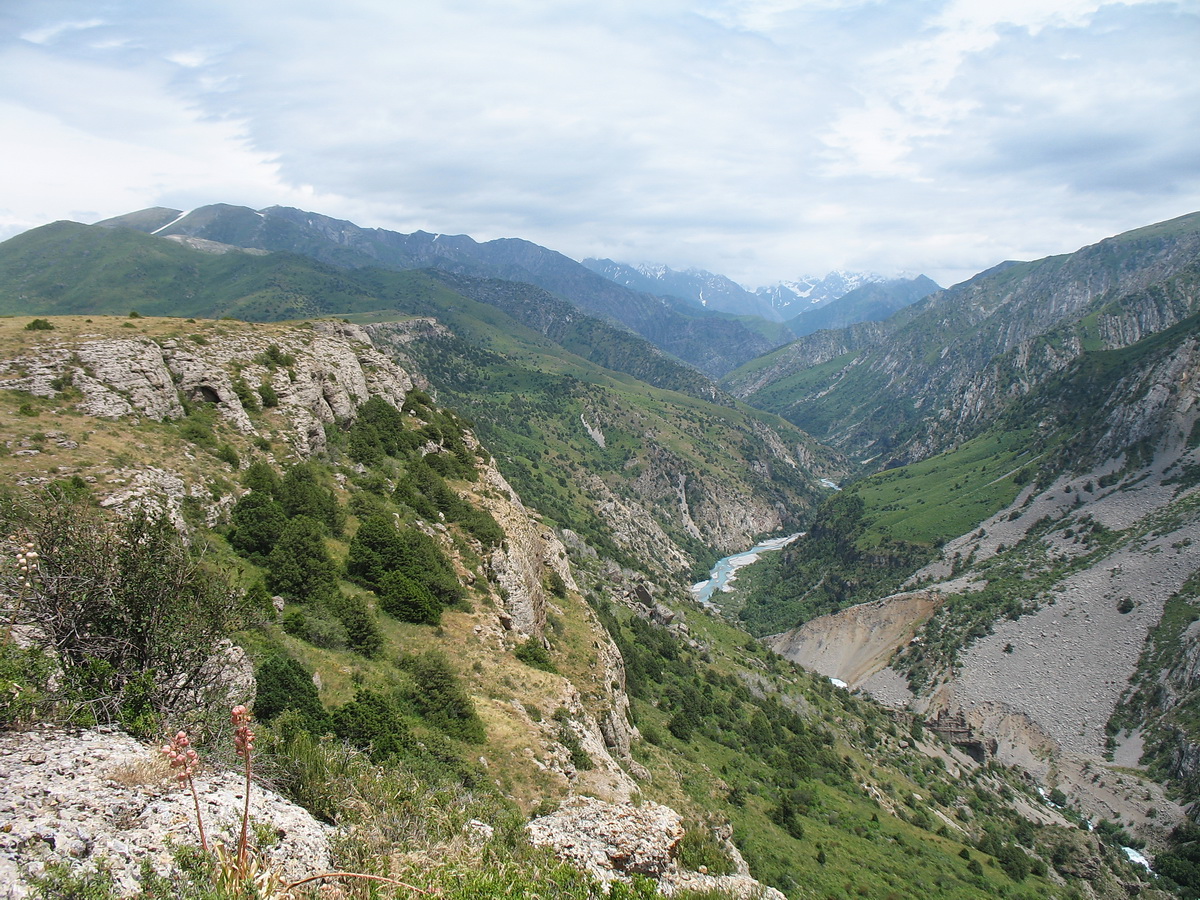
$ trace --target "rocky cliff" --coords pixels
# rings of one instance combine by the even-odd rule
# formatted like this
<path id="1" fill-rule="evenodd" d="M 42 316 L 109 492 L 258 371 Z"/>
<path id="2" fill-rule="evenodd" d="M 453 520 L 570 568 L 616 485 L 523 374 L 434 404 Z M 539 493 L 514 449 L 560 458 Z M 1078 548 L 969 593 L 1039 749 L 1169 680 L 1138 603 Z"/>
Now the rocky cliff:
<path id="1" fill-rule="evenodd" d="M 1059 777 L 1097 816 L 1119 814 L 1150 834 L 1158 830 L 1153 818 L 1175 808 L 1161 801 L 1159 789 L 1131 779 L 1120 802 L 1111 792 L 1116 778 L 1091 780 L 1079 773 L 1112 760 L 1130 769 L 1142 763 L 1191 785 L 1196 781 L 1194 735 L 1184 724 L 1197 688 L 1194 629 L 1198 565 L 1193 549 L 1200 539 L 1200 464 L 1197 320 L 1193 317 L 1130 348 L 1097 353 L 1070 365 L 1056 382 L 1036 391 L 1012 415 L 1012 423 L 1039 422 L 1039 436 L 1030 444 L 1041 474 L 1006 507 L 943 546 L 939 558 L 911 576 L 909 585 L 938 593 L 939 603 L 914 606 L 915 593 L 897 594 L 816 619 L 771 641 L 780 652 L 890 703 L 915 709 L 932 721 L 958 723 L 947 732 L 981 753 L 1026 767 L 1051 788 Z M 1156 797 L 1152 805 L 1135 799 L 1141 789 Z"/>
<path id="2" fill-rule="evenodd" d="M 1179 322 L 1200 308 L 1200 281 L 1196 262 L 1200 251 L 1200 216 L 1195 214 L 1111 238 L 1068 255 L 1033 262 L 1005 264 L 903 310 L 879 328 L 817 335 L 777 352 L 774 363 L 734 374 L 729 383 L 736 395 L 780 413 L 798 426 L 862 459 L 880 456 L 880 463 L 924 458 L 976 434 L 1009 403 L 1063 370 L 1086 350 L 1120 348 Z M 827 368 L 805 372 L 824 362 Z"/>

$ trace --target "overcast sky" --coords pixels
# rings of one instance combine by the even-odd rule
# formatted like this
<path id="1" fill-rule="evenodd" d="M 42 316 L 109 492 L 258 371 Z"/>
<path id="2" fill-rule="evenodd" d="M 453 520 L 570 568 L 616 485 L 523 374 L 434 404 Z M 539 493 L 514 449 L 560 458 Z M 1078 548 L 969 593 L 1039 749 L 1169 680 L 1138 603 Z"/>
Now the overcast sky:
<path id="1" fill-rule="evenodd" d="M 1071 250 L 1116 232 L 1200 210 L 1200 1 L 1107 3 L 1100 0 L 508 0 L 3 0 L 0 9 L 0 239 L 59 218 L 89 222 L 149 206 L 188 208 L 217 201 L 250 206 L 291 205 L 388 229 L 527 238 L 578 259 L 592 256 L 715 270 L 751 287 L 835 269 L 924 272 L 947 285 L 1007 258 L 1028 259 Z"/>

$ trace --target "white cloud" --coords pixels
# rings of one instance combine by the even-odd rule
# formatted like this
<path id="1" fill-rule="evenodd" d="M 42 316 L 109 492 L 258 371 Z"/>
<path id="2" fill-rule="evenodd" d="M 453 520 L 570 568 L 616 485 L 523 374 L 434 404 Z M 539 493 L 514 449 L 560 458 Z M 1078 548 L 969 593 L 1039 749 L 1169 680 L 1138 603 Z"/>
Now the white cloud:
<path id="1" fill-rule="evenodd" d="M 383 227 L 530 238 L 574 256 L 599 255 L 707 267 L 753 283 L 840 267 L 924 269 L 943 279 L 988 266 L 1006 257 L 1060 252 L 1115 231 L 1200 208 L 1200 176 L 1191 144 L 1200 111 L 1194 54 L 1200 15 L 1183 3 L 1108 4 L 1097 0 L 895 3 L 860 0 L 674 0 L 658 4 L 568 0 L 489 4 L 466 0 L 419 4 L 356 0 L 331 8 L 303 0 L 182 0 L 169 4 L 113 0 L 95 20 L 82 0 L 12 0 L 0 29 L 0 94 L 20 141 L 25 178 L 0 173 L 0 229 L 95 209 L 97 218 L 152 204 L 289 203 Z"/>

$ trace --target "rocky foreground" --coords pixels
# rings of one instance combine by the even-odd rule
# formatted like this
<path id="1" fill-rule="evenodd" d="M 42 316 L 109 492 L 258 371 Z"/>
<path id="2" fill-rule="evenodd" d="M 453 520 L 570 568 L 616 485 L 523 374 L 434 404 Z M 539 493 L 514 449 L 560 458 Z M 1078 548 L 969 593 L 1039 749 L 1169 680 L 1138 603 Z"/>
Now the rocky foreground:
<path id="1" fill-rule="evenodd" d="M 135 894 L 144 863 L 161 875 L 170 874 L 176 848 L 200 845 L 192 797 L 178 782 L 159 752 L 110 727 L 78 731 L 50 729 L 0 734 L 0 900 L 22 900 L 33 895 L 33 882 L 51 866 L 64 863 L 84 871 L 106 866 L 123 892 Z M 686 890 L 718 890 L 734 897 L 782 900 L 783 895 L 753 879 L 744 860 L 729 840 L 724 842 L 737 872 L 723 876 L 683 870 L 674 855 L 684 832 L 678 812 L 656 803 L 615 804 L 579 797 L 555 813 L 535 820 L 529 826 L 531 840 L 606 883 L 641 875 L 657 880 L 665 894 Z M 252 836 L 270 836 L 257 854 L 287 882 L 331 871 L 330 842 L 334 829 L 317 821 L 306 810 L 255 783 L 251 795 Z M 239 772 L 202 770 L 194 780 L 209 843 L 236 847 L 244 801 L 244 782 Z M 472 827 L 484 836 L 491 831 L 485 823 L 472 822 Z"/>

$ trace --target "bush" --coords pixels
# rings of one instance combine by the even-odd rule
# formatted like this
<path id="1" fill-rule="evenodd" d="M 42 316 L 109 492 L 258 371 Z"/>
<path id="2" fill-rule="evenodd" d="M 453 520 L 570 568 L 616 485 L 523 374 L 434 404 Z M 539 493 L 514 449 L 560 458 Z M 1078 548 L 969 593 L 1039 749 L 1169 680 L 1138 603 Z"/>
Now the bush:
<path id="1" fill-rule="evenodd" d="M 53 659 L 36 647 L 20 648 L 11 643 L 0 641 L 0 726 L 19 726 L 31 724 L 45 717 L 52 704 L 51 686 L 55 668 Z"/>
<path id="2" fill-rule="evenodd" d="M 391 571 L 383 576 L 377 592 L 381 609 L 403 622 L 434 625 L 439 624 L 442 610 L 441 605 L 429 590 L 400 571 Z"/>
<path id="3" fill-rule="evenodd" d="M 281 481 L 277 497 L 289 517 L 305 516 L 319 523 L 333 535 L 340 535 L 344 525 L 344 515 L 332 490 L 324 485 L 313 463 L 302 463 L 288 469 Z"/>
<path id="4" fill-rule="evenodd" d="M 282 506 L 267 494 L 257 491 L 252 491 L 237 502 L 231 511 L 232 527 L 227 536 L 228 542 L 239 554 L 261 564 L 265 562 L 271 551 L 278 542 L 288 522 Z"/>
<path id="5" fill-rule="evenodd" d="M 678 844 L 677 857 L 681 865 L 687 869 L 697 872 L 703 865 L 709 875 L 727 875 L 734 874 L 736 870 L 732 859 L 707 827 L 696 823 L 688 823 L 683 837 Z"/>
<path id="6" fill-rule="evenodd" d="M 289 599 L 316 601 L 332 599 L 337 591 L 337 578 L 335 566 L 327 551 L 321 526 L 311 518 L 302 515 L 294 518 L 287 524 L 267 558 L 268 582 L 270 589 Z"/>
<path id="7" fill-rule="evenodd" d="M 256 670 L 257 693 L 254 705 L 254 713 L 257 718 L 265 722 L 271 721 L 284 712 L 290 710 L 296 713 L 304 728 L 317 736 L 331 729 L 331 718 L 321 703 L 310 673 L 296 659 L 277 653 L 267 658 Z"/>
<path id="8" fill-rule="evenodd" d="M 225 673 L 208 662 L 220 641 L 257 618 L 243 592 L 231 586 L 221 574 L 204 566 L 191 554 L 166 516 L 136 509 L 126 520 L 108 521 L 99 511 L 57 493 L 47 493 L 9 515 L 4 531 L 21 535 L 38 549 L 37 570 L 23 587 L 17 575 L 3 575 L 3 594 L 22 597 L 22 604 L 9 618 L 26 627 L 61 670 L 53 698 L 86 723 L 118 723 L 140 736 L 158 732 L 163 715 L 178 717 L 209 705 L 210 696 L 227 689 Z"/>
<path id="9" fill-rule="evenodd" d="M 531 638 L 515 647 L 514 654 L 517 659 L 534 668 L 551 673 L 558 673 L 548 652 L 539 639 Z"/>
<path id="10" fill-rule="evenodd" d="M 257 392 L 261 401 L 261 405 L 264 409 L 269 408 L 274 408 L 279 406 L 279 397 L 273 386 L 269 382 L 265 382 L 257 387 Z"/>
<path id="11" fill-rule="evenodd" d="M 402 755 L 414 745 L 411 734 L 402 719 L 395 702 L 381 694 L 368 690 L 360 690 L 353 700 L 333 712 L 333 723 L 335 734 L 359 749 L 368 751 L 373 760 L 380 761 L 396 755 Z"/>
<path id="12" fill-rule="evenodd" d="M 35 318 L 24 326 L 24 330 L 34 331 L 45 330 L 53 330 L 56 326 L 46 319 L 42 318 Z"/>
<path id="13" fill-rule="evenodd" d="M 235 449 L 229 443 L 219 445 L 215 453 L 216 458 L 226 463 L 236 470 L 240 465 L 240 459 Z"/>
<path id="14" fill-rule="evenodd" d="M 342 596 L 336 605 L 337 618 L 345 629 L 349 648 L 370 659 L 379 656 L 383 648 L 383 636 L 373 613 L 360 596 Z"/>
<path id="15" fill-rule="evenodd" d="M 349 578 L 366 587 L 379 591 L 383 589 L 383 580 L 386 574 L 396 572 L 424 587 L 441 606 L 451 605 L 461 599 L 463 593 L 452 565 L 432 538 L 417 529 L 397 529 L 391 514 L 378 512 L 369 515 L 363 520 L 350 543 L 345 569 Z M 392 612 L 385 604 L 384 610 Z"/>
<path id="16" fill-rule="evenodd" d="M 232 387 L 242 406 L 248 411 L 256 412 L 261 409 L 261 400 L 260 396 L 244 379 L 237 377 L 232 380 Z"/>
<path id="17" fill-rule="evenodd" d="M 486 738 L 486 731 L 471 699 L 460 683 L 457 675 L 444 655 L 431 651 L 420 655 L 406 657 L 402 663 L 413 679 L 414 688 L 410 696 L 411 702 L 423 718 L 448 735 L 472 743 L 482 743 Z"/>

